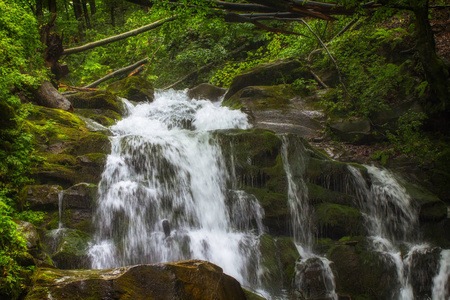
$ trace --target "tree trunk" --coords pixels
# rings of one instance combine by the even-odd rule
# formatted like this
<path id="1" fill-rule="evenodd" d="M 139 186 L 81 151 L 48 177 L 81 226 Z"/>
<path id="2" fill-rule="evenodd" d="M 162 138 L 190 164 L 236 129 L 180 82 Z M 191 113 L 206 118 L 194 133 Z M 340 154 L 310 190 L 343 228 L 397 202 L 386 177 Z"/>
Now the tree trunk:
<path id="1" fill-rule="evenodd" d="M 86 27 L 89 29 L 91 29 L 91 27 L 89 15 L 87 7 L 86 0 L 81 0 L 82 4 L 83 13 L 86 24 Z"/>
<path id="2" fill-rule="evenodd" d="M 54 86 L 49 82 L 45 81 L 35 93 L 35 99 L 38 105 L 51 108 L 65 110 L 63 111 L 73 112 L 73 107 L 70 101 L 68 100 L 56 90 Z"/>
<path id="3" fill-rule="evenodd" d="M 74 13 L 75 17 L 78 22 L 79 39 L 82 41 L 84 41 L 85 37 L 84 31 L 83 14 L 83 10 L 81 2 L 81 0 L 73 0 L 73 5 Z"/>
<path id="4" fill-rule="evenodd" d="M 37 17 L 39 17 L 43 16 L 43 3 L 42 1 L 44 0 L 36 0 L 36 9 L 35 13 Z"/>
<path id="5" fill-rule="evenodd" d="M 95 0 L 89 0 L 89 3 L 91 15 L 97 14 L 96 13 L 96 4 Z"/>
<path id="6" fill-rule="evenodd" d="M 441 59 L 437 56 L 434 37 L 428 17 L 428 0 L 411 0 L 411 5 L 415 16 L 416 36 L 416 45 L 420 61 L 421 61 L 426 78 L 431 90 L 431 94 L 425 106 L 426 110 L 431 114 L 447 111 L 449 110 L 450 98 L 449 100 L 450 94 L 449 88 L 450 84 L 449 69 Z"/>
<path id="7" fill-rule="evenodd" d="M 56 13 L 57 11 L 57 5 L 56 0 L 48 0 L 48 8 L 51 13 Z"/>

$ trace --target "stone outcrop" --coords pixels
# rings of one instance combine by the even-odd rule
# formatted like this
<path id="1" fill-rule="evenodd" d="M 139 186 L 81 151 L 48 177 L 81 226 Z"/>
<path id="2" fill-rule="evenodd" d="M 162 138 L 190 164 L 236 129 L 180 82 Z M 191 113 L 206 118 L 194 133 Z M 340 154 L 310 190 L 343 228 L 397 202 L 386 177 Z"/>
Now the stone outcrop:
<path id="1" fill-rule="evenodd" d="M 52 298 L 56 300 L 61 299 L 148 299 L 187 299 L 194 300 L 209 299 L 226 300 L 230 299 L 241 300 L 247 299 L 238 281 L 224 273 L 220 267 L 208 262 L 196 260 L 182 262 L 148 265 L 141 265 L 105 270 L 80 270 L 66 271 L 54 269 L 42 269 L 38 270 L 33 288 L 25 299 L 32 300 Z"/>

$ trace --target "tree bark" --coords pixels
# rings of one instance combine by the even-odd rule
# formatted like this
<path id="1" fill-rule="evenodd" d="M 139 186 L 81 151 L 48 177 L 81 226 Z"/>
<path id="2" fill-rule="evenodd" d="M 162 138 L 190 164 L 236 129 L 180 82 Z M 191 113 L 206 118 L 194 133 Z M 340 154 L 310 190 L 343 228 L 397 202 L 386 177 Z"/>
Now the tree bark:
<path id="1" fill-rule="evenodd" d="M 48 8 L 51 13 L 56 13 L 57 11 L 57 5 L 56 0 L 48 0 Z"/>
<path id="2" fill-rule="evenodd" d="M 89 29 L 91 29 L 91 27 L 89 15 L 87 7 L 86 0 L 82 0 L 81 3 L 82 3 L 83 15 L 86 23 L 86 27 Z"/>
<path id="3" fill-rule="evenodd" d="M 449 109 L 450 99 L 449 100 L 450 94 L 449 87 L 450 83 L 449 68 L 436 54 L 436 50 L 434 37 L 428 17 L 428 0 L 411 0 L 410 3 L 415 16 L 416 36 L 416 46 L 419 58 L 422 64 L 424 72 L 432 94 L 425 105 L 426 110 L 430 113 L 436 113 L 450 110 Z"/>
<path id="4" fill-rule="evenodd" d="M 73 107 L 70 101 L 68 100 L 56 90 L 54 86 L 49 82 L 45 81 L 35 93 L 35 99 L 38 105 L 51 108 L 65 110 L 63 111 L 73 112 Z"/>
<path id="5" fill-rule="evenodd" d="M 148 62 L 149 58 L 148 57 L 144 59 L 133 64 L 113 72 L 104 77 L 103 77 L 96 81 L 85 86 L 83 87 L 86 88 L 94 88 L 100 84 L 112 78 L 116 77 L 120 75 L 134 70 L 140 66 Z"/>
<path id="6" fill-rule="evenodd" d="M 82 46 L 66 49 L 64 50 L 63 55 L 67 55 L 81 52 L 97 47 L 110 43 L 134 36 L 139 34 L 159 27 L 168 22 L 175 20 L 178 17 L 176 16 L 172 17 L 166 18 L 144 26 L 121 34 L 103 39 L 98 41 L 86 44 Z"/>
<path id="7" fill-rule="evenodd" d="M 40 17 L 43 16 L 43 3 L 42 1 L 44 0 L 36 0 L 36 8 L 35 12 L 36 16 Z"/>
<path id="8" fill-rule="evenodd" d="M 96 4 L 95 0 L 89 0 L 89 3 L 91 15 L 95 15 L 96 13 Z"/>

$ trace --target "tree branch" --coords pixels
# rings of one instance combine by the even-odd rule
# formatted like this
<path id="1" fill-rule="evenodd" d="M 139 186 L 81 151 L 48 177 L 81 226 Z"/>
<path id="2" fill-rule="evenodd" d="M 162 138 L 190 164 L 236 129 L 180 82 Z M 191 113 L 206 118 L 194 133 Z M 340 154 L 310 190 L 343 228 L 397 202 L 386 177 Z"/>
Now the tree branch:
<path id="1" fill-rule="evenodd" d="M 159 27 L 168 22 L 175 20 L 178 16 L 174 16 L 164 19 L 160 20 L 133 30 L 117 35 L 100 40 L 77 47 L 66 49 L 64 50 L 63 55 L 68 55 L 81 52 L 97 47 L 110 43 L 114 42 L 130 37 L 135 36 L 139 34 Z"/>

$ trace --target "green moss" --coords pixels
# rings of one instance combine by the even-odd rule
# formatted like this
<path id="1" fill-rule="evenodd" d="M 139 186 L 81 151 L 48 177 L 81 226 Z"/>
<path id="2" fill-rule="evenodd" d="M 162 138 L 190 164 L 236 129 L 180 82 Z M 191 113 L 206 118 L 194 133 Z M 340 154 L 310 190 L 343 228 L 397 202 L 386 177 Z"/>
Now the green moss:
<path id="1" fill-rule="evenodd" d="M 262 278 L 262 282 L 263 286 L 267 289 L 272 290 L 280 289 L 284 284 L 283 276 L 276 245 L 274 239 L 269 234 L 265 234 L 260 237 L 261 264 L 263 271 Z"/>
<path id="2" fill-rule="evenodd" d="M 121 80 L 115 82 L 108 86 L 107 90 L 121 97 L 134 101 L 153 101 L 154 95 L 154 90 L 152 84 L 144 79 L 140 77 L 136 76 L 131 76 Z"/>
<path id="3" fill-rule="evenodd" d="M 316 214 L 320 231 L 320 235 L 323 237 L 329 237 L 334 239 L 338 239 L 344 236 L 353 235 L 359 235 L 363 233 L 362 217 L 360 212 L 356 209 L 351 207 L 337 204 L 327 203 L 322 203 L 316 206 Z"/>
<path id="4" fill-rule="evenodd" d="M 289 288 L 289 283 L 291 283 L 295 275 L 295 266 L 296 262 L 299 258 L 299 254 L 297 249 L 291 237 L 277 237 L 275 241 L 276 246 L 279 259 L 283 273 L 284 280 L 288 285 L 284 285 Z"/>
<path id="5" fill-rule="evenodd" d="M 248 290 L 243 288 L 243 290 L 247 300 L 264 300 L 266 299 Z"/>
<path id="6" fill-rule="evenodd" d="M 106 109 L 107 110 L 99 109 L 76 109 L 75 112 L 76 114 L 86 118 L 89 118 L 99 123 L 104 126 L 109 126 L 114 125 L 116 121 L 121 119 L 121 116 L 116 112 L 112 110 Z"/>
<path id="7" fill-rule="evenodd" d="M 33 121 L 33 123 L 41 125 L 46 123 L 47 121 L 52 120 L 61 126 L 64 126 L 73 128 L 77 128 L 84 127 L 85 123 L 77 116 L 71 113 L 62 110 L 43 107 L 41 106 L 33 106 L 27 119 Z"/>
<path id="8" fill-rule="evenodd" d="M 311 183 L 306 183 L 308 190 L 308 197 L 310 201 L 314 204 L 318 204 L 326 202 L 354 207 L 356 204 L 354 197 L 348 194 L 340 192 L 336 192 L 325 188 L 321 186 Z"/>

